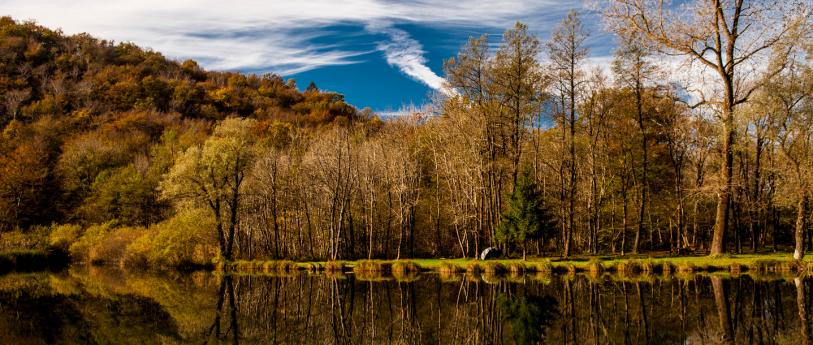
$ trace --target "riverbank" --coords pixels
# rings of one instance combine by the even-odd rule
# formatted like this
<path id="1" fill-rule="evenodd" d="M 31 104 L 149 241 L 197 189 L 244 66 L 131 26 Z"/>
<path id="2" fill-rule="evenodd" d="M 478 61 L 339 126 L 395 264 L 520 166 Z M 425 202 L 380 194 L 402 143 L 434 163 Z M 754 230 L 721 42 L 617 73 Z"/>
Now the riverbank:
<path id="1" fill-rule="evenodd" d="M 620 258 L 608 256 L 582 257 L 569 259 L 545 258 L 481 260 L 471 259 L 426 259 L 380 260 L 299 262 L 283 260 L 264 260 L 240 261 L 216 264 L 215 269 L 219 271 L 237 273 L 290 273 L 298 271 L 343 273 L 353 273 L 364 276 L 401 277 L 420 272 L 436 272 L 442 274 L 453 274 L 460 273 L 494 275 L 515 275 L 529 273 L 585 273 L 598 274 L 606 272 L 627 275 L 663 273 L 726 272 L 734 274 L 745 272 L 768 273 L 776 272 L 787 273 L 800 273 L 813 271 L 813 256 L 797 261 L 791 259 L 787 253 L 755 254 L 731 255 L 713 258 L 707 256 L 651 257 L 641 256 Z"/>

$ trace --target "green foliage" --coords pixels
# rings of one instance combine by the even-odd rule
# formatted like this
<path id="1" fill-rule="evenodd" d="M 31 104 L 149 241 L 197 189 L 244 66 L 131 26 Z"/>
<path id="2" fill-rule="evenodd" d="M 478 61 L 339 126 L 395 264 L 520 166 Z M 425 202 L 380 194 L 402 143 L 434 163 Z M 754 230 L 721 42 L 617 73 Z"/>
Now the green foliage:
<path id="1" fill-rule="evenodd" d="M 555 231 L 555 219 L 544 203 L 541 192 L 528 171 L 524 171 L 519 177 L 517 183 L 508 203 L 508 209 L 502 214 L 500 222 L 495 230 L 495 238 L 502 243 L 524 243 L 528 240 L 536 239 Z"/>
<path id="2" fill-rule="evenodd" d="M 161 213 L 161 205 L 157 200 L 156 190 L 159 179 L 157 175 L 143 169 L 139 170 L 133 163 L 123 167 L 106 170 L 98 174 L 91 187 L 92 191 L 81 207 L 83 218 L 92 221 L 102 221 L 110 219 L 118 219 L 122 224 L 147 226 L 157 220 Z"/>

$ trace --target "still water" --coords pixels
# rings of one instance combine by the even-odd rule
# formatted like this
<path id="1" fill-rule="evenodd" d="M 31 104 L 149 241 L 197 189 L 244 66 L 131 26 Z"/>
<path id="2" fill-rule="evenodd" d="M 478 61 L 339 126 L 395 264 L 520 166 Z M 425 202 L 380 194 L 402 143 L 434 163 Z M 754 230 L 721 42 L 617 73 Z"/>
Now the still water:
<path id="1" fill-rule="evenodd" d="M 496 279 L 425 274 L 400 281 L 372 278 L 299 274 L 284 277 L 238 275 L 224 276 L 215 273 L 167 274 L 129 272 L 108 268 L 75 267 L 59 273 L 10 274 L 0 277 L 0 344 L 414 344 L 804 344 L 809 337 L 809 310 L 813 295 L 813 281 L 790 277 L 728 277 L 704 275 L 669 277 L 656 276 L 627 278 L 612 276 L 533 276 Z"/>

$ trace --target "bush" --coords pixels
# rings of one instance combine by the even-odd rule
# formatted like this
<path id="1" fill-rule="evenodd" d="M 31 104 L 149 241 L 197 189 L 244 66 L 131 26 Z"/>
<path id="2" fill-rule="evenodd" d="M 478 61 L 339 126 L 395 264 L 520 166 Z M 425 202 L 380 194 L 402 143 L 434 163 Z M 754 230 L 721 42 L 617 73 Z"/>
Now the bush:
<path id="1" fill-rule="evenodd" d="M 438 271 L 443 274 L 450 274 L 461 273 L 465 271 L 463 268 L 452 262 L 448 261 L 441 261 L 438 268 Z"/>
<path id="2" fill-rule="evenodd" d="M 525 273 L 526 269 L 525 265 L 521 263 L 510 263 L 507 267 L 507 269 L 511 274 L 512 275 L 516 276 L 517 275 L 522 275 Z"/>
<path id="3" fill-rule="evenodd" d="M 391 270 L 393 275 L 410 273 L 420 272 L 421 268 L 419 265 L 411 261 L 397 261 L 391 265 Z"/>
<path id="4" fill-rule="evenodd" d="M 49 237 L 49 245 L 55 249 L 60 250 L 67 253 L 71 245 L 78 241 L 82 233 L 82 228 L 80 225 L 70 224 L 59 225 L 55 224 L 51 226 L 51 231 Z"/>
<path id="5" fill-rule="evenodd" d="M 536 262 L 530 262 L 526 265 L 526 269 L 529 271 L 540 273 L 549 273 L 553 272 L 553 267 L 550 261 L 551 260 L 542 260 L 544 261 Z"/>
<path id="6" fill-rule="evenodd" d="M 114 264 L 119 265 L 124 262 L 126 248 L 137 239 L 144 236 L 147 232 L 144 228 L 126 227 L 113 229 L 102 241 L 91 247 L 88 260 L 94 264 Z"/>
<path id="7" fill-rule="evenodd" d="M 82 235 L 68 247 L 71 258 L 76 261 L 94 264 L 114 264 L 118 265 L 128 260 L 127 248 L 139 238 L 144 236 L 147 232 L 144 228 L 130 227 L 124 227 L 120 228 L 116 227 L 114 222 L 108 222 L 106 223 L 92 226 L 86 229 Z M 53 242 L 60 245 L 67 245 L 71 240 L 72 233 L 76 228 L 64 227 L 53 237 Z"/>
<path id="8" fill-rule="evenodd" d="M 468 274 L 477 275 L 481 274 L 483 272 L 483 268 L 478 262 L 474 261 L 474 262 L 469 263 L 466 268 L 466 271 Z"/>
<path id="9" fill-rule="evenodd" d="M 262 268 L 265 273 L 291 273 L 297 271 L 297 266 L 294 262 L 286 260 L 276 260 L 272 261 L 267 261 L 263 263 Z"/>
<path id="10" fill-rule="evenodd" d="M 391 265 L 391 270 L 392 274 L 397 280 L 402 281 L 411 281 L 417 278 L 418 273 L 421 271 L 421 267 L 417 264 L 411 261 L 397 261 Z"/>
<path id="11" fill-rule="evenodd" d="M 385 273 L 390 271 L 391 264 L 385 262 L 373 260 L 359 260 L 356 264 L 352 270 L 357 273 L 362 272 L 378 272 Z"/>
<path id="12" fill-rule="evenodd" d="M 484 268 L 484 272 L 489 275 L 499 275 L 503 274 L 507 272 L 507 269 L 503 264 L 495 262 L 487 262 Z"/>
<path id="13" fill-rule="evenodd" d="M 19 250 L 45 250 L 48 245 L 48 227 L 35 227 L 25 232 L 18 230 L 2 233 L 0 233 L 0 251 Z"/>
<path id="14" fill-rule="evenodd" d="M 95 225 L 87 228 L 79 239 L 69 247 L 69 252 L 72 259 L 79 262 L 90 262 L 90 256 L 92 248 L 99 244 L 113 231 L 115 222 L 111 222 Z"/>
<path id="15" fill-rule="evenodd" d="M 195 267 L 209 264 L 217 255 L 218 251 L 215 239 L 214 222 L 208 212 L 198 209 L 192 209 L 184 211 L 165 221 L 154 225 L 145 231 L 145 235 L 131 242 L 125 253 L 125 264 L 129 266 L 146 266 L 162 268 Z"/>
<path id="16" fill-rule="evenodd" d="M 344 262 L 340 261 L 328 261 L 325 263 L 324 270 L 327 272 L 343 272 L 345 267 L 345 266 Z"/>

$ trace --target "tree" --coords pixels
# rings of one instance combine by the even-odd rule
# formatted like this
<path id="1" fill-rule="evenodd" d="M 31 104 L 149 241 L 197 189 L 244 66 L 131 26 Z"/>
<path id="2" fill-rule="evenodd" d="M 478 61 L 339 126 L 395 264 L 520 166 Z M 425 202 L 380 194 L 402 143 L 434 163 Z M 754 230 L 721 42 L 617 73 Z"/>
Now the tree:
<path id="1" fill-rule="evenodd" d="M 47 198 L 44 192 L 44 187 L 48 174 L 48 169 L 45 161 L 46 155 L 44 142 L 37 140 L 23 143 L 7 153 L 3 151 L 0 157 L 0 230 L 28 225 L 35 220 L 40 203 Z"/>
<path id="2" fill-rule="evenodd" d="M 317 93 L 319 92 L 319 88 L 316 86 L 315 82 L 311 81 L 305 91 L 307 93 Z"/>
<path id="3" fill-rule="evenodd" d="M 21 103 L 28 99 L 31 94 L 31 88 L 16 90 L 10 90 L 5 93 L 5 98 L 6 110 L 8 114 L 10 114 L 11 118 L 7 119 L 8 121 L 12 120 L 16 120 L 19 112 L 19 107 Z"/>
<path id="4" fill-rule="evenodd" d="M 509 139 L 506 150 L 511 161 L 511 171 L 512 183 L 516 185 L 521 155 L 526 132 L 525 125 L 541 110 L 541 104 L 545 97 L 543 91 L 546 85 L 546 80 L 541 72 L 541 66 L 537 60 L 540 50 L 538 39 L 530 34 L 527 26 L 521 23 L 516 23 L 514 28 L 505 32 L 503 38 L 503 42 L 494 59 L 491 78 L 494 84 L 494 90 L 501 106 L 503 122 L 508 128 L 507 136 Z"/>
<path id="5" fill-rule="evenodd" d="M 583 45 L 588 36 L 577 11 L 571 11 L 555 31 L 551 40 L 547 45 L 555 75 L 554 89 L 558 94 L 560 112 L 562 118 L 563 142 L 565 135 L 565 127 L 569 127 L 569 157 L 565 162 L 569 171 L 569 180 L 567 193 L 561 193 L 568 196 L 567 224 L 564 228 L 563 239 L 563 256 L 567 257 L 570 253 L 575 222 L 575 211 L 577 174 L 576 161 L 576 121 L 577 113 L 576 109 L 579 95 L 583 82 L 583 74 L 580 68 L 587 55 L 587 50 Z"/>
<path id="6" fill-rule="evenodd" d="M 650 186 L 649 181 L 648 127 L 651 115 L 647 113 L 644 101 L 647 85 L 651 81 L 651 77 L 655 72 L 655 68 L 648 60 L 648 53 L 639 42 L 628 39 L 622 42 L 613 61 L 613 69 L 617 82 L 621 87 L 630 89 L 634 97 L 635 109 L 635 116 L 640 134 L 641 157 L 640 198 L 638 225 L 633 242 L 632 253 L 638 253 L 641 234 L 644 230 L 647 203 Z"/>
<path id="7" fill-rule="evenodd" d="M 188 149 L 176 160 L 174 165 L 165 176 L 160 186 L 163 198 L 188 201 L 208 207 L 214 216 L 218 240 L 222 257 L 228 261 L 232 259 L 235 230 L 238 223 L 238 211 L 243 194 L 241 188 L 247 172 L 254 165 L 256 137 L 253 131 L 257 121 L 251 119 L 227 118 L 220 123 L 203 145 L 194 146 Z"/>
<path id="8" fill-rule="evenodd" d="M 813 90 L 813 70 L 806 66 L 802 66 L 792 63 L 791 67 L 776 80 L 769 83 L 771 91 L 765 93 L 769 107 L 768 111 L 772 113 L 775 122 L 771 125 L 773 134 L 786 165 L 782 172 L 788 177 L 786 186 L 790 187 L 788 195 L 796 194 L 797 214 L 795 229 L 795 247 L 793 258 L 800 261 L 804 255 L 804 248 L 805 232 L 807 225 L 809 196 L 811 184 L 810 179 L 813 174 L 813 132 L 813 100 L 810 95 Z"/>
<path id="9" fill-rule="evenodd" d="M 508 204 L 508 209 L 501 215 L 501 219 L 495 230 L 495 237 L 500 243 L 519 242 L 523 243 L 523 260 L 526 260 L 527 241 L 539 238 L 555 230 L 556 224 L 553 216 L 544 203 L 541 192 L 532 177 L 529 170 L 525 170 L 519 177 Z"/>
<path id="10" fill-rule="evenodd" d="M 779 43 L 797 33 L 800 27 L 806 25 L 813 9 L 803 0 L 794 1 L 774 0 L 694 0 L 679 8 L 668 8 L 664 1 L 642 0 L 609 0 L 606 13 L 615 31 L 623 37 L 636 37 L 660 52 L 685 56 L 708 68 L 702 73 L 713 73 L 713 77 L 721 91 L 718 99 L 706 100 L 703 94 L 701 104 L 710 103 L 719 107 L 722 122 L 723 158 L 720 167 L 721 186 L 719 191 L 713 238 L 710 255 L 720 255 L 724 252 L 725 238 L 729 223 L 729 211 L 733 187 L 733 155 L 735 135 L 735 111 L 737 106 L 748 101 L 753 92 L 762 87 L 763 83 L 748 83 L 748 76 L 760 59 L 770 53 L 788 55 L 788 50 Z M 778 64 L 768 71 L 768 75 L 776 75 L 784 69 L 784 64 Z"/>

